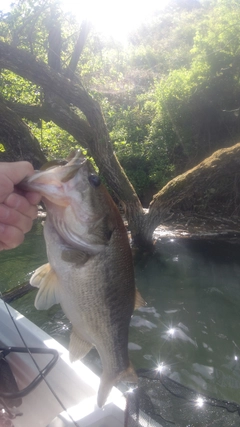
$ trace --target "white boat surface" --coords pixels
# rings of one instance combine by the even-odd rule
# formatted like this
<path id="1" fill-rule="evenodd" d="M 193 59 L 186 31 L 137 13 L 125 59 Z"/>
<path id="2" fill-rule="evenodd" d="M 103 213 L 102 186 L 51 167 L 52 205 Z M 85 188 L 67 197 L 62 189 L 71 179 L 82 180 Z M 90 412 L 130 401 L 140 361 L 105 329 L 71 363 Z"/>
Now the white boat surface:
<path id="1" fill-rule="evenodd" d="M 16 409 L 22 414 L 16 416 L 12 421 L 12 427 L 124 427 L 125 421 L 126 400 L 121 391 L 114 387 L 111 392 L 106 403 L 102 409 L 97 406 L 97 395 L 100 379 L 85 365 L 80 361 L 70 362 L 68 350 L 37 326 L 17 311 L 0 299 L 0 347 L 5 348 L 11 347 L 55 349 L 59 355 L 57 362 L 43 381 L 28 394 L 22 398 L 22 404 Z M 27 386 L 39 375 L 39 371 L 46 367 L 52 358 L 52 354 L 38 354 L 32 353 L 33 361 L 30 355 L 17 352 L 8 354 L 6 358 L 17 382 L 19 390 L 23 390 Z M 233 418 L 228 425 L 235 426 L 234 422 L 239 421 L 238 404 L 224 401 L 216 401 L 215 407 L 224 408 L 223 404 L 229 403 L 229 413 Z M 139 427 L 163 427 L 158 423 L 140 410 L 138 420 L 136 424 Z M 191 394 L 188 404 L 191 412 L 193 407 Z M 183 409 L 186 410 L 187 400 L 184 400 Z M 226 413 L 220 414 L 224 421 Z M 8 424 L 2 424 L 0 415 L 0 427 Z M 232 408 L 232 404 L 236 406 L 235 412 Z M 213 399 L 209 398 L 211 407 Z M 130 426 L 136 423 L 130 421 Z M 34 362 L 37 363 L 38 369 Z"/>
<path id="2" fill-rule="evenodd" d="M 27 346 L 32 347 L 56 349 L 59 354 L 58 361 L 46 377 L 47 384 L 44 380 L 26 396 L 22 398 L 22 404 L 17 409 L 22 413 L 12 420 L 13 427 L 63 427 L 67 426 L 94 427 L 123 427 L 124 420 L 125 399 L 120 391 L 114 387 L 105 406 L 101 409 L 97 407 L 96 399 L 99 383 L 99 377 L 80 361 L 70 363 L 68 350 L 25 317 L 4 302 L 0 299 L 0 317 L 1 321 L 0 336 L 0 347 L 25 347 L 14 323 L 15 322 Z M 26 387 L 40 373 L 29 354 L 12 353 L 6 358 L 11 368 L 20 390 Z M 53 356 L 44 354 L 31 354 L 41 370 L 44 368 Z M 58 401 L 52 392 L 51 388 L 58 397 Z"/>

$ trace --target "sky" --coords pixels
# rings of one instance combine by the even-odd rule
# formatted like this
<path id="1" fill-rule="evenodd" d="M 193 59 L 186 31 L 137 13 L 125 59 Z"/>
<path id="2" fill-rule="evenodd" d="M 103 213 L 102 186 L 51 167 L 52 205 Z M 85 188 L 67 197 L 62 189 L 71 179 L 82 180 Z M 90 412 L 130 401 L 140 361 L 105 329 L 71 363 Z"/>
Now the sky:
<path id="1" fill-rule="evenodd" d="M 119 41 L 123 41 L 127 38 L 127 34 L 137 28 L 140 24 L 145 22 L 153 15 L 155 11 L 163 8 L 170 0 L 123 0 L 119 1 L 109 0 L 62 0 L 62 5 L 65 11 L 71 11 L 79 21 L 86 18 L 90 20 L 98 32 L 102 33 L 103 35 L 110 36 Z M 0 9 L 6 12 L 10 9 L 10 4 L 15 0 L 3 0 Z"/>
<path id="2" fill-rule="evenodd" d="M 74 12 L 76 16 L 80 19 L 84 16 L 90 20 L 96 29 L 98 31 L 106 35 L 111 36 L 116 39 L 121 40 L 127 37 L 127 34 L 137 28 L 142 23 L 150 18 L 154 12 L 166 6 L 169 0 L 123 0 L 119 1 L 109 0 L 86 0 L 78 2 L 75 0 L 63 0 L 64 8 L 65 8 Z"/>

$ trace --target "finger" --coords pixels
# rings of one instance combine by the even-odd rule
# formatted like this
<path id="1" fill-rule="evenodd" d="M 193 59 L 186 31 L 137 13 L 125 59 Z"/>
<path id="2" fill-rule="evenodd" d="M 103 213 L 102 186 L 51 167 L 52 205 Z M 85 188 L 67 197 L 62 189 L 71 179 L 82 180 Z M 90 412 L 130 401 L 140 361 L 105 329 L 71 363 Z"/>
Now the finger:
<path id="1" fill-rule="evenodd" d="M 17 228 L 16 227 L 0 223 L 0 250 L 12 249 L 17 247 L 19 245 L 24 241 L 24 233 L 23 233 Z"/>
<path id="2" fill-rule="evenodd" d="M 26 232 L 31 231 L 30 230 L 32 226 L 32 218 L 21 213 L 4 205 L 5 204 L 1 204 L 0 207 L 0 223 L 13 226 L 16 228 L 18 228 L 21 232 L 26 233 Z"/>
<path id="3" fill-rule="evenodd" d="M 22 181 L 25 177 L 31 176 L 34 172 L 33 166 L 29 162 L 25 161 L 22 161 L 18 162 L 11 162 L 13 163 L 7 162 L 1 162 L 0 165 L 0 172 L 8 177 L 13 183 L 13 184 L 17 184 Z"/>
<path id="4" fill-rule="evenodd" d="M 14 190 L 14 186 L 12 182 L 5 174 L 0 172 L 0 184 L 1 182 L 0 189 L 0 203 L 4 201 L 7 196 Z"/>
<path id="5" fill-rule="evenodd" d="M 4 205 L 5 205 L 16 210 L 34 220 L 37 216 L 37 206 L 30 204 L 26 197 L 20 195 L 15 193 L 11 193 L 7 198 L 4 203 Z"/>
<path id="6" fill-rule="evenodd" d="M 18 186 L 15 186 L 14 189 L 14 193 L 18 194 L 24 197 L 28 200 L 30 204 L 36 205 L 40 203 L 42 197 L 40 193 L 33 191 L 28 191 L 20 189 Z"/>
<path id="7" fill-rule="evenodd" d="M 29 202 L 30 204 L 35 205 L 39 204 L 41 200 L 42 197 L 41 194 L 34 192 L 27 192 L 26 191 L 25 196 Z"/>

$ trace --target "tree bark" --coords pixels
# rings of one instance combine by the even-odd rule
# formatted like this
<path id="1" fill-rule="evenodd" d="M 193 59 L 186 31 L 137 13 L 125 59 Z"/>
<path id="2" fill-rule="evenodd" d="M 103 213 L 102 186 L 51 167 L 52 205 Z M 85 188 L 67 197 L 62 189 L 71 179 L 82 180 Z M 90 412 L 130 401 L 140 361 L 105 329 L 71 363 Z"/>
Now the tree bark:
<path id="1" fill-rule="evenodd" d="M 46 102 L 41 105 L 36 105 L 22 104 L 9 101 L 6 101 L 6 105 L 14 111 L 20 117 L 34 122 L 38 122 L 40 118 L 41 119 L 47 122 L 52 121 L 61 128 L 66 131 L 74 137 L 79 143 L 83 147 L 87 149 L 90 141 L 93 137 L 91 129 L 87 122 L 82 119 L 61 99 L 54 97 L 54 100 Z"/>
<path id="2" fill-rule="evenodd" d="M 57 17 L 57 12 L 54 7 L 51 7 L 51 18 L 49 27 L 48 44 L 49 42 L 48 57 L 48 64 L 51 68 L 57 72 L 61 72 L 61 60 L 62 42 L 61 27 Z"/>
<path id="3" fill-rule="evenodd" d="M 64 73 L 65 77 L 70 78 L 68 79 L 73 80 L 79 60 L 83 50 L 90 28 L 90 23 L 87 21 L 83 21 L 83 22 L 80 29 L 78 38 L 72 54 L 71 59 L 69 65 L 65 71 Z"/>
<path id="4" fill-rule="evenodd" d="M 173 219 L 175 215 L 187 213 L 194 217 L 195 213 L 200 217 L 207 217 L 209 221 L 219 217 L 223 218 L 238 217 L 240 213 L 240 142 L 234 146 L 218 150 L 199 164 L 190 170 L 178 176 L 172 180 L 165 186 L 154 196 L 149 208 L 147 231 L 146 238 L 151 236 L 153 232 L 160 223 L 166 223 L 169 218 Z"/>
<path id="5" fill-rule="evenodd" d="M 42 164 L 46 162 L 46 158 L 41 150 L 38 142 L 36 138 L 31 134 L 30 130 L 26 124 L 22 121 L 16 113 L 7 106 L 3 98 L 0 96 L 0 140 L 3 144 L 5 148 L 5 152 L 0 153 L 1 161 L 13 161 L 25 160 L 29 161 L 33 164 L 34 168 L 39 169 Z"/>
<path id="6" fill-rule="evenodd" d="M 139 227 L 144 214 L 141 203 L 133 187 L 128 179 L 113 150 L 106 124 L 99 105 L 88 93 L 84 88 L 80 81 L 76 83 L 71 81 L 61 74 L 57 73 L 44 63 L 38 60 L 28 52 L 16 48 L 0 41 L 0 67 L 8 69 L 24 78 L 29 80 L 42 87 L 44 93 L 53 94 L 52 103 L 49 95 L 47 101 L 48 106 L 44 106 L 42 110 L 43 112 L 45 107 L 55 123 L 61 124 L 61 128 L 67 129 L 73 135 L 79 139 L 79 133 L 84 136 L 81 143 L 85 146 L 87 146 L 107 184 L 113 192 L 118 200 L 124 205 L 130 228 L 134 237 Z M 74 106 L 80 109 L 86 117 L 86 122 L 76 117 L 69 106 Z M 61 102 L 56 102 L 57 98 Z M 69 120 L 65 120 L 67 115 Z"/>
<path id="7" fill-rule="evenodd" d="M 47 101 L 41 105 L 23 105 L 0 99 L 0 137 L 5 143 L 8 149 L 0 158 L 17 160 L 22 158 L 32 161 L 36 168 L 46 160 L 38 143 L 20 117 L 36 120 L 40 118 L 53 121 L 76 138 L 82 146 L 88 148 L 107 184 L 116 197 L 125 207 L 125 211 L 131 232 L 136 244 L 149 248 L 149 242 L 152 242 L 152 234 L 156 227 L 178 211 L 183 210 L 186 204 L 191 211 L 210 208 L 214 214 L 217 213 L 214 207 L 217 199 L 224 203 L 230 216 L 234 211 L 240 213 L 240 181 L 239 177 L 240 153 L 240 144 L 225 150 L 220 150 L 191 170 L 169 182 L 153 199 L 147 213 L 143 208 L 135 191 L 128 179 L 113 150 L 108 131 L 99 105 L 86 91 L 75 76 L 73 81 L 56 72 L 27 52 L 8 45 L 0 41 L 0 67 L 8 69 L 42 87 L 43 92 L 48 94 Z M 85 116 L 86 120 L 79 117 L 76 107 L 82 111 Z"/>

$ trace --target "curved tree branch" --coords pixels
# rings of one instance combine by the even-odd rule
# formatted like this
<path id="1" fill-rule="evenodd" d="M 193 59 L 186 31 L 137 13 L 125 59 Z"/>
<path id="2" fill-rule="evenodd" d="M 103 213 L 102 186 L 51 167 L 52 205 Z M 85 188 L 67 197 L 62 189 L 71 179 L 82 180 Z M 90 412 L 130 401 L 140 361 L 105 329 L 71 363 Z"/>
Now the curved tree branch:
<path id="1" fill-rule="evenodd" d="M 0 138 L 6 150 L 5 152 L 1 153 L 1 160 L 7 161 L 18 160 L 27 160 L 33 163 L 34 167 L 38 169 L 42 164 L 46 162 L 46 158 L 41 150 L 38 142 L 35 137 L 31 134 L 30 130 L 26 124 L 20 119 L 18 115 L 7 106 L 3 98 L 0 96 Z M 33 149 L 29 151 L 29 145 Z"/>
<path id="2" fill-rule="evenodd" d="M 67 104 L 77 107 L 83 112 L 91 129 L 93 137 L 88 142 L 88 147 L 91 154 L 94 158 L 99 169 L 105 178 L 108 185 L 113 191 L 118 199 L 123 202 L 126 207 L 126 213 L 131 229 L 131 223 L 136 223 L 137 216 L 140 222 L 144 214 L 142 206 L 134 189 L 127 177 L 116 156 L 113 150 L 109 135 L 99 104 L 90 96 L 80 83 L 76 84 L 60 74 L 53 71 L 50 67 L 27 52 L 16 48 L 0 41 L 0 67 L 8 69 L 42 87 L 45 93 L 52 93 L 61 99 Z"/>
<path id="3" fill-rule="evenodd" d="M 89 143 L 91 143 L 92 135 L 91 129 L 85 120 L 81 119 L 77 114 L 73 112 L 69 106 L 62 100 L 56 101 L 58 100 L 54 100 L 54 102 L 49 102 L 42 105 L 33 105 L 17 103 L 9 101 L 6 101 L 6 105 L 22 118 L 24 118 L 34 122 L 38 122 L 40 118 L 41 119 L 47 122 L 52 121 L 57 125 L 70 134 L 77 140 L 82 147 L 87 148 Z"/>

